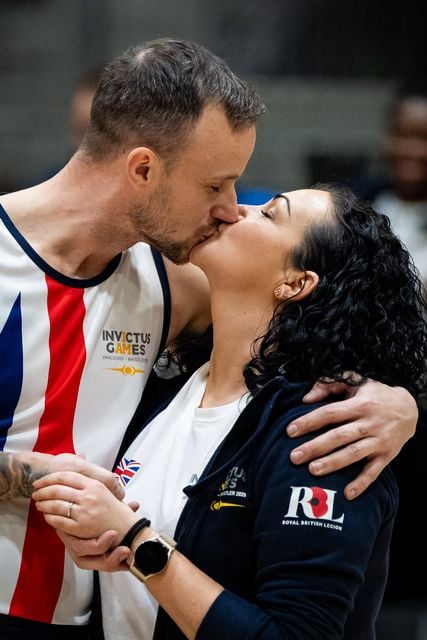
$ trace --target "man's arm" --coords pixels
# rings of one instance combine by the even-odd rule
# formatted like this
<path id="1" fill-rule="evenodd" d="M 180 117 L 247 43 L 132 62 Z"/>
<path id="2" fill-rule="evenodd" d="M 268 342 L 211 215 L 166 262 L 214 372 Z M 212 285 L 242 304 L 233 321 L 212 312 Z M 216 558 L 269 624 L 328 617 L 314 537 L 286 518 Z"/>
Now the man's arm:
<path id="1" fill-rule="evenodd" d="M 6 500 L 14 498 L 30 498 L 33 491 L 32 483 L 46 473 L 46 469 L 43 474 L 42 468 L 36 469 L 31 459 L 32 454 L 18 454 L 0 453 L 0 500 Z"/>
<path id="2" fill-rule="evenodd" d="M 176 265 L 164 258 L 165 265 L 171 292 L 171 323 L 167 342 L 169 344 L 179 335 L 183 333 L 189 333 L 197 335 L 202 335 L 211 323 L 210 297 L 208 281 L 204 273 L 197 267 L 191 264 Z"/>
<path id="3" fill-rule="evenodd" d="M 346 393 L 347 399 L 321 407 L 295 420 L 287 429 L 288 435 L 294 437 L 315 431 L 327 425 L 339 423 L 338 427 L 318 436 L 293 450 L 290 457 L 295 464 L 309 463 L 309 470 L 313 475 L 320 476 L 338 470 L 365 458 L 367 461 L 361 473 L 345 487 L 345 495 L 347 499 L 353 499 L 365 491 L 378 476 L 385 467 L 399 452 L 404 444 L 414 435 L 418 418 L 418 411 L 415 399 L 402 387 L 393 387 L 371 380 L 359 387 L 348 387 L 342 384 L 316 384 L 303 400 L 307 402 L 318 402 L 332 393 Z"/>
<path id="4" fill-rule="evenodd" d="M 97 479 L 103 484 L 118 498 L 122 500 L 124 496 L 124 490 L 115 478 L 114 474 L 94 464 L 88 462 L 82 457 L 71 454 L 50 455 L 34 452 L 12 453 L 1 452 L 0 457 L 0 502 L 16 498 L 31 498 L 33 491 L 33 481 L 55 471 L 73 471 L 81 473 L 90 478 Z"/>

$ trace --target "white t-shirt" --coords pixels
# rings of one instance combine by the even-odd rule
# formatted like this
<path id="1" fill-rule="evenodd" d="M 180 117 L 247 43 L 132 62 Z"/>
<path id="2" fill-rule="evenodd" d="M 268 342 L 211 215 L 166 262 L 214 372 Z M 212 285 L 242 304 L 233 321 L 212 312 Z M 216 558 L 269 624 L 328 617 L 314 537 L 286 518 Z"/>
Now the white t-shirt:
<path id="1" fill-rule="evenodd" d="M 204 392 L 209 371 L 209 363 L 206 363 L 191 377 L 166 409 L 152 420 L 131 445 L 120 464 L 121 476 L 126 484 L 126 501 L 135 500 L 140 504 L 139 514 L 150 519 L 154 529 L 173 537 L 177 523 L 187 498 L 182 489 L 197 481 L 215 450 L 230 430 L 247 401 L 246 397 L 220 407 L 208 408 L 199 408 Z M 152 638 L 158 606 L 144 585 L 128 572 L 100 573 L 100 578 L 104 633 L 107 640 L 135 640 Z"/>

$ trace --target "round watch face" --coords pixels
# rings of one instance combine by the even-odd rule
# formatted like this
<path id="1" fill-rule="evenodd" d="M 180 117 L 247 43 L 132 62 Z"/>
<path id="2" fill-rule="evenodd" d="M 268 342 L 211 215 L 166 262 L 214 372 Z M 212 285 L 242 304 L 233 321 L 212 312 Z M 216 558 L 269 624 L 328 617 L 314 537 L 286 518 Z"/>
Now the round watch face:
<path id="1" fill-rule="evenodd" d="M 142 573 L 146 575 L 158 573 L 166 567 L 168 561 L 169 551 L 160 541 L 149 540 L 136 547 L 134 560 L 137 567 Z"/>

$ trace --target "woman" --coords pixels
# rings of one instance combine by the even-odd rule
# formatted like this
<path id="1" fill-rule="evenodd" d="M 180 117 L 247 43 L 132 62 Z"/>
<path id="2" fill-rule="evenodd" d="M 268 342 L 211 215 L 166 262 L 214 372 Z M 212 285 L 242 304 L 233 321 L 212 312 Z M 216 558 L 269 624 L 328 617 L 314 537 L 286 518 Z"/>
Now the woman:
<path id="1" fill-rule="evenodd" d="M 172 400 L 145 423 L 116 470 L 127 486 L 127 500 L 141 502 L 139 513 L 110 495 L 100 483 L 73 473 L 53 474 L 36 481 L 33 496 L 48 522 L 64 533 L 89 539 L 114 529 L 116 550 L 108 557 L 96 560 L 80 559 L 80 566 L 104 570 L 100 575 L 106 638 L 177 638 L 270 639 L 375 638 L 374 627 L 386 583 L 388 550 L 398 497 L 391 470 L 386 469 L 368 491 L 353 502 L 345 501 L 342 490 L 359 465 L 314 480 L 307 469 L 287 464 L 291 441 L 282 435 L 292 419 L 313 409 L 300 400 L 313 381 L 324 378 L 360 385 L 368 377 L 417 392 L 426 356 L 426 331 L 420 282 L 404 247 L 391 232 L 388 219 L 357 200 L 349 190 L 321 184 L 313 189 L 278 195 L 263 207 L 248 207 L 238 224 L 219 226 L 217 234 L 194 248 L 190 260 L 204 271 L 212 288 L 213 346 L 210 362 L 199 368 Z M 125 566 L 146 583 L 145 587 L 129 573 L 106 573 Z M 175 538 L 179 550 L 172 543 L 156 537 L 159 531 Z M 184 367 L 187 350 L 182 348 L 178 355 Z"/>

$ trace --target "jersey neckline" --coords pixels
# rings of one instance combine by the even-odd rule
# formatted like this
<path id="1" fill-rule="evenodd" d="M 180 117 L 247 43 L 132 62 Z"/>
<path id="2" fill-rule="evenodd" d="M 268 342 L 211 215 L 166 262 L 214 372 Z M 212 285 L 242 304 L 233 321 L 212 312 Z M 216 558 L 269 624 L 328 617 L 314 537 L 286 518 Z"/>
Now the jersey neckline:
<path id="1" fill-rule="evenodd" d="M 58 271 L 48 264 L 32 247 L 14 224 L 1 204 L 0 205 L 0 218 L 9 232 L 29 258 L 45 273 L 55 280 L 62 284 L 75 288 L 86 288 L 97 285 L 106 280 L 117 268 L 121 260 L 122 255 L 121 253 L 115 256 L 99 274 L 91 278 L 80 279 L 67 276 Z"/>

